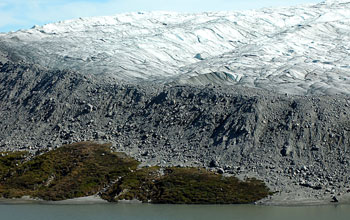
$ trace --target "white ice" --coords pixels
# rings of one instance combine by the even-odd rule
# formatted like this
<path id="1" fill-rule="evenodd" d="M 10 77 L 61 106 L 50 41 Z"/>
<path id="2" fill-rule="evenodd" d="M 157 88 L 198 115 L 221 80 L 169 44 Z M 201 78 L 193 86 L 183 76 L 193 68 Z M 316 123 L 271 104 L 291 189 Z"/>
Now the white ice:
<path id="1" fill-rule="evenodd" d="M 350 0 L 329 0 L 319 4 L 236 12 L 216 12 L 192 14 L 169 12 L 146 12 L 120 14 L 115 16 L 84 18 L 59 22 L 42 26 L 36 26 L 29 30 L 0 34 L 0 43 L 6 46 L 26 60 L 50 67 L 62 69 L 72 69 L 86 73 L 91 73 L 103 76 L 110 75 L 118 80 L 135 81 L 143 80 L 164 83 L 174 82 L 196 84 L 218 84 L 239 85 L 262 88 L 282 93 L 305 95 L 314 94 L 350 94 Z"/>

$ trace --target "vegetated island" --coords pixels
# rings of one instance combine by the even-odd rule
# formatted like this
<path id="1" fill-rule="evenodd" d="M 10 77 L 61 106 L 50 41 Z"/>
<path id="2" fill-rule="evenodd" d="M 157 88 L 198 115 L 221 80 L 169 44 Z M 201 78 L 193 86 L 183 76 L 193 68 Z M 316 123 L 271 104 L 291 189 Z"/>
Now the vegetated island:
<path id="1" fill-rule="evenodd" d="M 253 178 L 242 181 L 232 176 L 228 177 L 202 168 L 158 167 L 147 167 L 139 168 L 139 162 L 123 153 L 111 152 L 109 144 L 99 144 L 91 142 L 80 142 L 62 147 L 33 156 L 26 152 L 0 152 L 0 197 L 7 198 L 20 198 L 24 196 L 28 196 L 48 201 L 57 201 L 94 195 L 98 195 L 103 199 L 112 202 L 117 202 L 121 200 L 137 200 L 147 203 L 193 204 L 229 204 L 252 203 L 273 194 L 263 181 Z"/>

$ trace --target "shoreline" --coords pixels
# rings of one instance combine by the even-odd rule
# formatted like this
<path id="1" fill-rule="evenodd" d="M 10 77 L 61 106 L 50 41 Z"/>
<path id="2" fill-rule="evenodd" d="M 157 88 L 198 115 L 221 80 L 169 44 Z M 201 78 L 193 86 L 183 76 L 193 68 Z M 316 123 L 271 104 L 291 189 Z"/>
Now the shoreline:
<path id="1" fill-rule="evenodd" d="M 339 196 L 335 196 L 338 201 L 337 202 L 333 201 L 332 197 L 328 197 L 326 196 L 319 198 L 312 197 L 308 196 L 299 195 L 300 191 L 295 193 L 284 193 L 280 194 L 267 198 L 261 200 L 257 202 L 258 205 L 269 206 L 287 206 L 285 207 L 292 206 L 309 206 L 330 205 L 343 205 L 350 204 L 350 193 L 347 193 L 343 195 Z"/>
<path id="2" fill-rule="evenodd" d="M 107 201 L 96 195 L 91 196 L 81 197 L 80 197 L 72 199 L 63 200 L 59 201 L 49 201 L 36 198 L 32 198 L 28 196 L 24 196 L 20 198 L 10 198 L 12 199 L 6 198 L 0 198 L 0 204 L 44 204 L 61 205 L 65 205 L 92 204 L 107 204 L 111 203 Z"/>
<path id="3" fill-rule="evenodd" d="M 6 198 L 0 198 L 0 205 L 4 204 L 9 205 L 31 204 L 54 205 L 84 205 L 107 204 L 142 204 L 142 202 L 138 200 L 121 200 L 116 203 L 109 202 L 96 195 L 91 196 L 81 197 L 76 198 L 58 201 L 49 201 L 36 198 L 32 198 L 28 196 L 24 196 L 21 198 L 14 198 L 10 199 Z M 331 200 L 323 199 L 318 199 L 302 197 L 288 200 L 288 196 L 287 195 L 268 198 L 261 200 L 249 205 L 262 206 L 274 206 L 289 207 L 308 206 L 343 205 L 350 205 L 350 194 L 339 197 L 339 202 L 331 202 Z M 207 205 L 231 205 L 229 204 L 204 204 Z M 194 205 L 192 204 L 180 204 L 183 205 Z M 243 205 L 241 204 L 231 204 L 234 205 Z M 151 202 L 146 204 L 152 204 Z"/>

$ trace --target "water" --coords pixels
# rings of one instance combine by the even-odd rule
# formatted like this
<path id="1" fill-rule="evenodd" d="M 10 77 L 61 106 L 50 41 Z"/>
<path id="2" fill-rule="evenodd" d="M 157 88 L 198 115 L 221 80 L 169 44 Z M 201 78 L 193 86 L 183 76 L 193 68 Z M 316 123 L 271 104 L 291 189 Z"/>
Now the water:
<path id="1" fill-rule="evenodd" d="M 14 205 L 0 204 L 0 220 L 59 220 L 63 219 L 74 220 L 96 220 L 100 219 L 107 220 L 111 219 L 116 220 L 222 220 L 226 219 L 239 220 L 304 220 L 346 220 L 350 219 L 350 205 L 288 207 L 266 206 L 240 205 L 226 205 L 222 206 L 210 205 L 159 205 L 137 204 L 106 204 L 84 205 L 54 205 L 32 204 L 22 204 Z"/>

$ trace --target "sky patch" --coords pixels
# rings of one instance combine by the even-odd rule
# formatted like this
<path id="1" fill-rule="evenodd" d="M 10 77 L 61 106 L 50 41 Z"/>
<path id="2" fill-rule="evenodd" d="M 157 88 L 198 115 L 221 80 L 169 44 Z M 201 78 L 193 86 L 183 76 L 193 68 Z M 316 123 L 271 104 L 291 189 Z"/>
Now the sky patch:
<path id="1" fill-rule="evenodd" d="M 291 0 L 287 1 L 273 0 L 218 0 L 214 1 L 210 0 L 179 0 L 175 1 L 153 0 L 145 1 L 147 0 L 1 0 L 0 5 L 0 32 L 15 31 L 19 29 L 28 29 L 35 25 L 42 25 L 54 22 L 82 17 L 113 15 L 120 13 L 143 11 L 167 11 L 190 12 L 219 11 L 230 11 L 252 9 L 267 7 L 283 6 L 307 3 L 317 3 L 321 0 Z"/>

